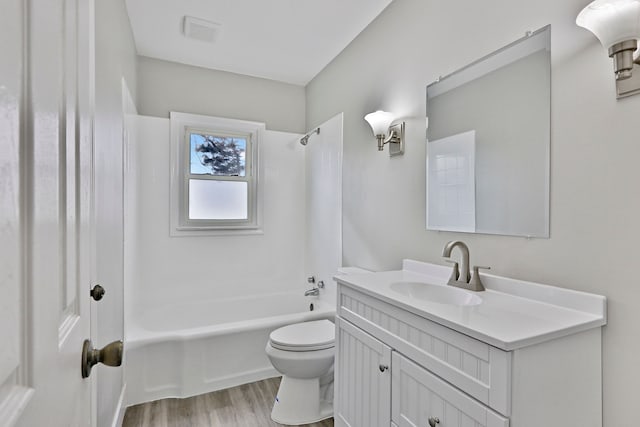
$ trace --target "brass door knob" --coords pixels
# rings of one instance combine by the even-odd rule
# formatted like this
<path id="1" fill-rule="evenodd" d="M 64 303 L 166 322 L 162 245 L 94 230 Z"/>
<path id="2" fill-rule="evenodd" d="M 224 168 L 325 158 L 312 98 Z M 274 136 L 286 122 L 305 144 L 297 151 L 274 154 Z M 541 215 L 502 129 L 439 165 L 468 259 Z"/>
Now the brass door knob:
<path id="1" fill-rule="evenodd" d="M 108 366 L 120 366 L 122 362 L 123 350 L 123 341 L 114 341 L 103 348 L 98 350 L 94 349 L 91 341 L 87 339 L 83 343 L 81 367 L 82 373 L 82 378 L 86 378 L 90 375 L 92 367 L 98 363 L 101 363 Z"/>
<path id="2" fill-rule="evenodd" d="M 90 291 L 90 296 L 96 301 L 97 301 L 101 300 L 105 293 L 105 290 L 101 285 L 97 284 Z"/>

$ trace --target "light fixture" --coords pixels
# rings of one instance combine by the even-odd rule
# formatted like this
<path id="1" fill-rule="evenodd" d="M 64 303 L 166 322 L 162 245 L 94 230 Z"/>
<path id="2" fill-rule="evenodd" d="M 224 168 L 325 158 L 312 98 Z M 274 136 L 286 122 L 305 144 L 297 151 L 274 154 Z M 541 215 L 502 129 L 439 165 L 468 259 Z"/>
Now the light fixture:
<path id="1" fill-rule="evenodd" d="M 640 59 L 633 56 L 637 51 L 640 34 L 640 0 L 595 0 L 584 8 L 577 17 L 576 24 L 591 31 L 608 51 L 609 56 L 613 59 L 618 98 L 632 95 L 640 92 Z"/>
<path id="2" fill-rule="evenodd" d="M 404 132 L 405 124 L 404 122 L 393 125 L 390 125 L 394 119 L 394 114 L 379 110 L 378 111 L 367 114 L 364 118 L 369 124 L 371 126 L 373 133 L 377 140 L 379 151 L 383 151 L 385 144 L 389 143 L 389 152 L 390 156 L 400 155 L 404 153 Z"/>

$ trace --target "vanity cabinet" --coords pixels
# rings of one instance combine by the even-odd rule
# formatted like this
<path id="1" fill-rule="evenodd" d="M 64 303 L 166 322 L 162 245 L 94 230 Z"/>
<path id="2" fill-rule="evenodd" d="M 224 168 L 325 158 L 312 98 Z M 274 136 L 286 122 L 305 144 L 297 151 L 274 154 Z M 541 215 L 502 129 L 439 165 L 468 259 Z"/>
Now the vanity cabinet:
<path id="1" fill-rule="evenodd" d="M 378 340 L 347 322 L 336 318 L 337 331 L 336 342 L 335 387 L 340 396 L 339 400 L 334 397 L 334 402 L 340 401 L 339 409 L 334 407 L 334 418 L 336 426 L 346 426 L 389 427 L 391 408 L 390 392 L 391 388 L 391 348 Z"/>
<path id="2" fill-rule="evenodd" d="M 507 418 L 503 417 L 464 393 L 449 385 L 427 370 L 411 361 L 397 352 L 393 352 L 392 361 L 392 421 L 399 427 L 428 426 L 430 422 L 443 425 L 461 427 L 508 427 L 509 423 Z"/>
<path id="3" fill-rule="evenodd" d="M 440 425 L 440 420 L 447 420 L 447 425 L 459 427 L 508 427 L 508 420 L 443 381 L 424 368 L 416 364 L 347 321 L 338 318 L 336 323 L 338 334 L 338 351 L 336 355 L 336 404 L 334 408 L 334 417 L 336 426 L 368 426 L 373 427 L 393 425 L 399 427 L 429 426 L 429 421 Z"/>
<path id="4" fill-rule="evenodd" d="M 376 295 L 362 292 L 339 282 L 338 291 L 334 417 L 336 426 L 361 427 L 387 426 L 406 427 L 507 427 L 562 426 L 601 427 L 601 390 L 600 329 L 596 328 L 510 351 L 498 348 L 421 316 Z"/>

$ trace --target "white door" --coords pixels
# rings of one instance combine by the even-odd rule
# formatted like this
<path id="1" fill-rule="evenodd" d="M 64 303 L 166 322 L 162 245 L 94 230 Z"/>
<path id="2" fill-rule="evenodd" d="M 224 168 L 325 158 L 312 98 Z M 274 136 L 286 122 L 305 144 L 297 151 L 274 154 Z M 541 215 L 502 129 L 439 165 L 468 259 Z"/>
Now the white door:
<path id="1" fill-rule="evenodd" d="M 122 340 L 124 335 L 124 299 L 123 295 L 124 269 L 124 241 L 123 134 L 122 113 L 117 114 L 115 109 L 123 103 L 107 106 L 114 98 L 119 100 L 122 91 L 119 86 L 117 93 L 106 96 L 104 87 L 113 88 L 104 81 L 105 76 L 112 77 L 111 70 L 107 67 L 100 71 L 96 70 L 96 91 L 97 105 L 95 117 L 94 148 L 94 184 L 95 233 L 96 253 L 95 274 L 96 280 L 106 291 L 104 298 L 92 306 L 92 335 L 96 345 L 101 347 L 117 340 Z M 96 401 L 97 427 L 111 427 L 114 423 L 114 417 L 121 415 L 123 399 L 123 369 L 99 367 L 93 375 L 97 377 Z M 104 67 L 104 42 L 96 45 L 96 68 Z M 96 2 L 96 16 L 103 16 L 103 9 L 111 0 Z M 106 24 L 97 22 L 97 26 Z"/>
<path id="2" fill-rule="evenodd" d="M 426 369 L 416 364 L 394 351 L 392 361 L 393 368 L 392 373 L 392 418 L 395 424 L 399 427 L 432 426 L 436 427 L 509 427 L 509 420 L 503 417 L 456 388 L 445 382 Z"/>
<path id="3" fill-rule="evenodd" d="M 339 427 L 386 427 L 391 424 L 391 348 L 344 320 L 336 317 L 336 353 L 334 415 L 335 425 Z"/>
<path id="4" fill-rule="evenodd" d="M 89 337 L 92 237 L 92 200 L 93 8 L 91 0 L 2 0 L 0 17 L 0 251 L 0 426 L 91 426 L 91 383 L 81 376 L 81 353 L 83 341 Z"/>

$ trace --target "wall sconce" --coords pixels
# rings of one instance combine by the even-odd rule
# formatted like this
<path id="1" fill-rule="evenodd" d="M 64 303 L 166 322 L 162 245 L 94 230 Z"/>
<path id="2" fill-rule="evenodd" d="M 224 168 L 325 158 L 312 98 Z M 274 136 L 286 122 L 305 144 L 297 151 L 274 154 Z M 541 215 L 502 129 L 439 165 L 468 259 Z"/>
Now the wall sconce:
<path id="1" fill-rule="evenodd" d="M 634 58 L 634 53 L 637 53 L 638 41 L 640 37 L 640 0 L 596 0 L 585 7 L 577 16 L 576 24 L 592 32 L 608 51 L 609 56 L 613 59 L 618 99 L 640 93 L 640 58 Z"/>
<path id="2" fill-rule="evenodd" d="M 378 111 L 367 114 L 364 118 L 370 125 L 378 143 L 378 150 L 383 151 L 385 144 L 389 143 L 389 156 L 403 155 L 404 151 L 404 136 L 405 124 L 404 122 L 393 125 L 390 125 L 394 118 L 393 114 L 379 110 Z"/>

